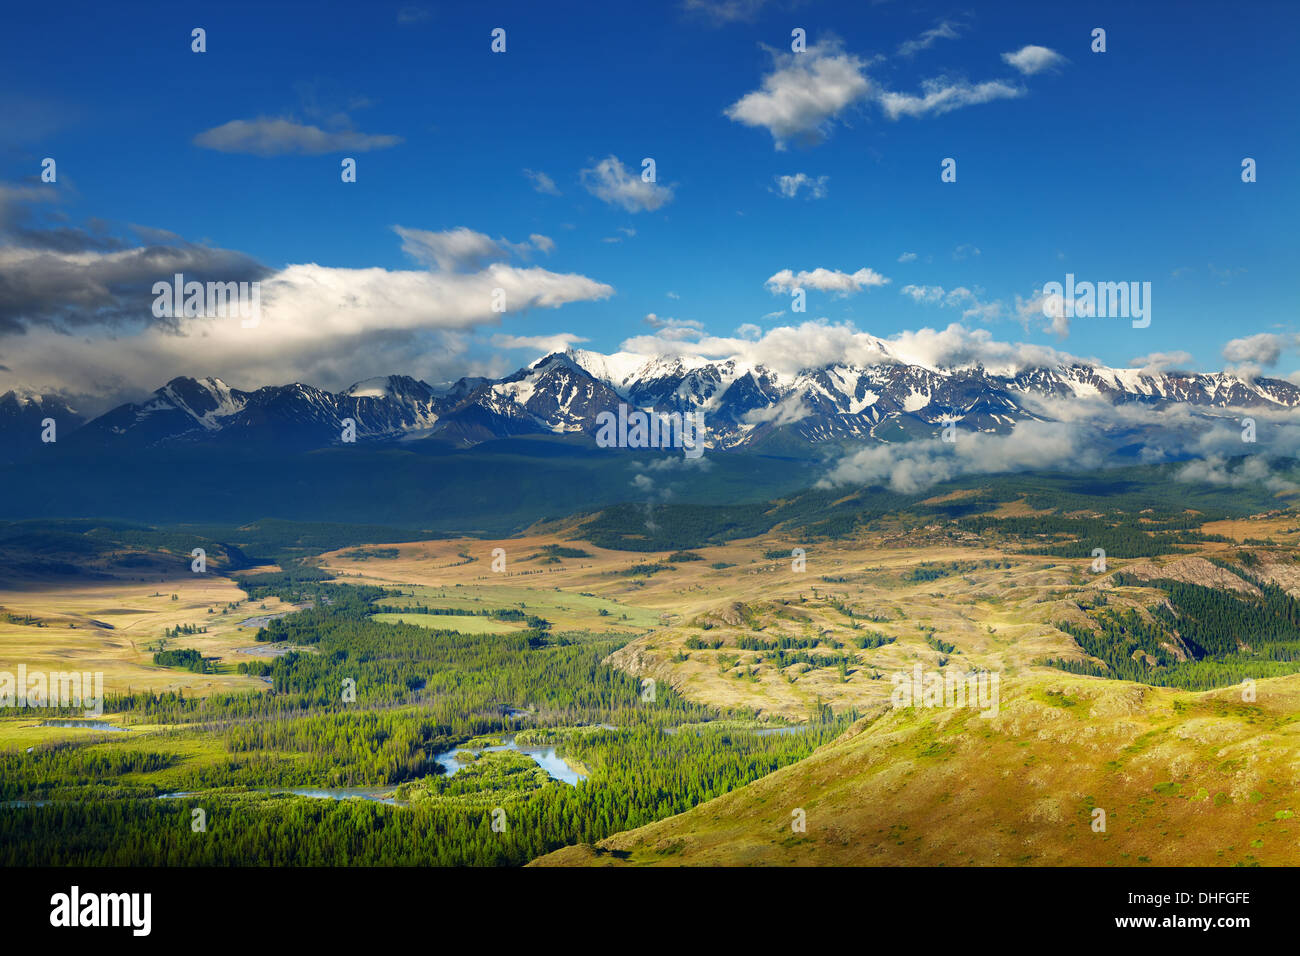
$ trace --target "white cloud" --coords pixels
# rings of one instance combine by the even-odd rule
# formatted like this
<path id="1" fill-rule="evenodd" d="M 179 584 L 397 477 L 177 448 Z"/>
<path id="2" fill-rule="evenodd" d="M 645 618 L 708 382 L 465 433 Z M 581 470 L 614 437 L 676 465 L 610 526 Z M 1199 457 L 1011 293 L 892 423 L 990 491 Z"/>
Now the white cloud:
<path id="1" fill-rule="evenodd" d="M 918 257 L 916 253 L 910 252 L 905 252 L 898 257 L 897 261 L 900 263 L 909 263 L 915 261 Z"/>
<path id="2" fill-rule="evenodd" d="M 591 193 L 605 202 L 620 207 L 629 212 L 652 211 L 659 209 L 673 198 L 673 186 L 643 181 L 640 174 L 629 173 L 618 158 L 611 155 L 590 168 L 582 169 L 580 174 L 584 187 Z"/>
<path id="3" fill-rule="evenodd" d="M 858 292 L 865 288 L 887 285 L 890 280 L 872 269 L 865 267 L 852 274 L 820 267 L 810 271 L 801 271 L 796 274 L 789 269 L 781 270 L 766 280 L 765 286 L 774 294 L 787 293 L 796 288 L 813 289 L 845 296 Z"/>
<path id="4" fill-rule="evenodd" d="M 938 304 L 944 304 L 947 296 L 946 290 L 941 286 L 937 286 L 908 284 L 900 289 L 900 294 L 907 295 L 917 303 Z"/>
<path id="5" fill-rule="evenodd" d="M 677 319 L 672 317 L 661 317 L 654 313 L 648 313 L 642 320 L 653 328 L 664 330 L 693 330 L 698 331 L 703 329 L 703 324 L 698 320 Z"/>
<path id="6" fill-rule="evenodd" d="M 347 129 L 328 131 L 287 118 L 260 117 L 250 120 L 234 120 L 197 134 L 193 139 L 194 145 L 222 152 L 248 154 L 264 157 L 292 154 L 317 155 L 335 152 L 361 152 L 392 147 L 403 142 L 401 137 L 393 135 L 370 135 Z"/>
<path id="7" fill-rule="evenodd" d="M 1228 459 L 1221 455 L 1210 455 L 1205 459 L 1189 462 L 1175 472 L 1174 479 L 1183 482 L 1238 487 L 1260 484 L 1275 493 L 1289 493 L 1300 490 L 1294 483 L 1273 473 L 1267 461 L 1258 455 L 1247 457 L 1234 468 L 1229 464 Z"/>
<path id="8" fill-rule="evenodd" d="M 1025 95 L 1025 90 L 1001 81 L 988 81 L 973 85 L 964 80 L 952 80 L 943 77 L 922 81 L 922 95 L 891 92 L 882 92 L 877 99 L 888 117 L 895 120 L 904 115 L 918 117 L 928 115 L 940 115 L 965 106 L 988 103 L 1000 99 L 1016 98 Z"/>
<path id="9" fill-rule="evenodd" d="M 1224 345 L 1222 353 L 1225 360 L 1235 363 L 1247 363 L 1257 366 L 1271 367 L 1278 362 L 1283 351 L 1300 344 L 1300 336 L 1269 333 L 1260 333 L 1231 340 Z"/>
<path id="10" fill-rule="evenodd" d="M 1048 70 L 1056 69 L 1069 61 L 1064 56 L 1048 48 L 1036 45 L 1026 45 L 1016 52 L 1002 53 L 1002 60 L 1016 69 L 1024 75 L 1033 75 Z"/>
<path id="11" fill-rule="evenodd" d="M 771 424 L 777 427 L 789 425 L 809 416 L 812 412 L 801 393 L 791 393 L 773 405 L 754 409 L 744 414 L 742 419 L 745 424 Z"/>
<path id="12" fill-rule="evenodd" d="M 934 27 L 921 33 L 916 39 L 906 41 L 899 46 L 897 52 L 903 56 L 911 56 L 918 52 L 929 48 L 939 39 L 956 39 L 959 35 L 953 23 L 945 20 L 940 22 Z"/>
<path id="13" fill-rule="evenodd" d="M 463 227 L 440 232 L 417 230 L 396 226 L 394 230 L 402 240 L 402 250 L 413 259 L 423 264 L 446 272 L 459 271 L 466 268 L 478 268 L 485 262 L 508 256 L 508 248 L 505 242 Z"/>
<path id="14" fill-rule="evenodd" d="M 865 98 L 870 89 L 870 82 L 864 72 L 866 62 L 855 56 L 841 52 L 835 44 L 825 43 L 819 46 L 811 46 L 803 53 L 782 54 L 773 52 L 774 68 L 763 80 L 760 89 L 748 93 L 723 111 L 728 118 L 744 125 L 768 129 L 778 150 L 785 149 L 788 141 L 815 143 L 827 137 L 833 121 L 852 104 Z"/>
<path id="15" fill-rule="evenodd" d="M 532 182 L 535 191 L 542 194 L 557 196 L 561 195 L 553 179 L 545 173 L 525 168 L 522 173 Z"/>
<path id="16" fill-rule="evenodd" d="M 864 448 L 841 459 L 819 483 L 819 487 L 836 487 L 849 484 L 875 484 L 883 481 L 896 492 L 914 493 L 963 474 L 1001 473 L 1055 467 L 1067 461 L 1074 468 L 1094 466 L 1101 463 L 1100 450 L 1089 446 L 1080 428 L 1068 422 L 1039 422 L 1030 420 L 1018 422 L 1010 433 L 992 435 L 959 428 L 956 442 L 945 442 L 937 438 Z"/>
<path id="17" fill-rule="evenodd" d="M 826 175 L 811 177 L 801 172 L 793 175 L 780 175 L 775 177 L 779 193 L 786 198 L 796 198 L 803 189 L 806 193 L 806 199 L 821 199 L 827 195 L 826 185 L 829 179 Z"/>
<path id="18" fill-rule="evenodd" d="M 549 335 L 525 336 L 499 334 L 492 337 L 491 344 L 495 347 L 503 349 L 524 349 L 549 354 L 553 352 L 565 350 L 575 344 L 590 341 L 586 338 L 572 333 L 557 333 Z"/>
<path id="19" fill-rule="evenodd" d="M 932 369 L 983 366 L 992 374 L 1013 374 L 1025 368 L 1097 361 L 1082 359 L 1046 346 L 995 341 L 987 329 L 969 329 L 957 322 L 941 330 L 927 328 L 901 332 L 885 340 L 861 331 L 850 323 L 833 324 L 823 319 L 771 328 L 757 340 L 700 334 L 696 337 L 651 335 L 631 337 L 620 344 L 621 350 L 644 354 L 691 355 L 707 358 L 737 358 L 748 363 L 765 366 L 785 375 L 840 362 L 860 366 L 899 364 L 913 364 Z"/>
<path id="20" fill-rule="evenodd" d="M 1028 329 L 1041 322 L 1046 330 L 1062 338 L 1068 337 L 1072 322 L 1064 306 L 1065 300 L 1063 295 L 1054 293 L 1049 295 L 1038 290 L 1026 300 L 1017 294 L 1015 311 L 1022 324 Z M 1084 309 L 1081 300 L 1076 300 L 1076 309 Z M 1082 315 L 1085 310 L 1074 313 Z"/>
<path id="21" fill-rule="evenodd" d="M 1177 369 L 1188 369 L 1194 364 L 1194 356 L 1186 351 L 1178 350 L 1169 352 L 1153 352 L 1146 355 L 1133 358 L 1128 362 L 1129 366 L 1139 368 L 1142 372 L 1150 374 Z"/>
<path id="22" fill-rule="evenodd" d="M 989 321 L 1001 317 L 1003 308 L 1001 301 L 984 302 L 979 298 L 983 290 L 973 291 L 965 287 L 957 287 L 946 291 L 942 286 L 909 284 L 900 289 L 900 293 L 909 296 L 914 302 L 948 308 L 963 308 L 962 318 Z"/>
<path id="23" fill-rule="evenodd" d="M 76 390 L 80 395 L 132 392 L 178 375 L 217 375 L 237 384 L 258 385 L 295 379 L 338 388 L 371 374 L 463 372 L 466 343 L 462 334 L 536 307 L 554 308 L 568 303 L 605 299 L 615 294 L 612 287 L 585 276 L 492 262 L 475 271 L 456 271 L 521 247 L 464 228 L 441 233 L 395 227 L 406 252 L 432 269 L 336 268 L 310 263 L 291 265 L 260 279 L 260 321 L 256 328 L 243 328 L 239 318 L 180 317 L 167 327 L 102 325 L 70 335 L 39 328 L 5 340 L 5 365 L 21 370 L 24 380 L 51 390 Z M 497 289 L 504 295 L 505 314 L 493 310 Z M 171 271 L 164 262 L 157 279 L 170 279 Z M 0 371 L 0 379 L 11 382 L 16 376 Z"/>
<path id="24" fill-rule="evenodd" d="M 429 267 L 448 272 L 478 269 L 486 262 L 507 258 L 511 253 L 526 256 L 535 248 L 549 255 L 555 249 L 555 242 L 548 237 L 534 232 L 526 243 L 513 243 L 502 238 L 495 239 L 464 227 L 438 232 L 410 229 L 395 225 L 394 230 L 402 239 L 402 250 L 411 258 Z"/>

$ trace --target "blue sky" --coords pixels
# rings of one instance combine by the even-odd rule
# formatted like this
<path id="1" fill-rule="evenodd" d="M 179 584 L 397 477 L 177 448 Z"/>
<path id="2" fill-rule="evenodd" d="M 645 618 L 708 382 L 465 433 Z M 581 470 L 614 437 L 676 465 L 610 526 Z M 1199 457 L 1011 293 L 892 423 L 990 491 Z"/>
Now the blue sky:
<path id="1" fill-rule="evenodd" d="M 867 4 L 697 1 L 683 4 L 512 3 L 317 5 L 23 5 L 10 11 L 0 51 L 0 256 L 12 286 L 34 282 L 21 269 L 68 270 L 70 278 L 0 305 L 0 390 L 11 384 L 103 394 L 153 388 L 173 374 L 217 374 L 245 387 L 295 377 L 332 387 L 386 371 L 439 376 L 518 367 L 561 333 L 603 352 L 627 343 L 720 352 L 779 327 L 825 319 L 885 338 L 959 323 L 959 352 L 934 339 L 925 355 L 973 355 L 990 339 L 1106 361 L 1290 375 L 1300 367 L 1293 274 L 1297 256 L 1297 4 L 1125 3 Z M 265 329 L 238 342 L 148 321 L 147 270 L 115 271 L 87 294 L 74 294 L 81 254 L 124 258 L 153 242 L 183 248 L 195 271 L 224 279 L 231 268 L 282 280 Z M 1150 281 L 1152 324 L 1092 317 L 1050 327 L 1033 296 L 1068 272 L 1088 281 Z M 368 294 L 414 269 L 436 274 L 430 286 L 383 294 L 391 309 L 333 325 L 302 286 Z M 512 273 L 529 308 L 492 314 L 475 279 L 495 261 Z M 821 269 L 802 315 L 768 279 Z M 57 159 L 57 183 L 39 183 L 41 158 Z M 357 159 L 357 183 L 339 181 L 342 158 Z M 957 159 L 957 182 L 939 181 L 944 157 Z M 1258 182 L 1241 182 L 1242 158 L 1257 160 Z M 657 183 L 640 183 L 642 158 L 655 159 Z M 191 52 L 191 28 L 206 29 L 207 52 Z M 494 27 L 506 29 L 506 53 L 490 52 Z M 1106 53 L 1091 52 L 1093 27 L 1106 29 Z M 791 52 L 793 28 L 806 30 L 807 52 Z M 544 289 L 559 290 L 560 308 L 542 307 Z"/>

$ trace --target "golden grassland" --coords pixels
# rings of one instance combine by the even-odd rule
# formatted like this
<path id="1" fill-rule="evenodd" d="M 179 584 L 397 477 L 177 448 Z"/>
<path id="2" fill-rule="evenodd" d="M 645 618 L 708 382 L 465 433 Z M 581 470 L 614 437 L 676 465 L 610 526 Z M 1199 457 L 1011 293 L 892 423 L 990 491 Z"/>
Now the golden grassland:
<path id="1" fill-rule="evenodd" d="M 247 618 L 280 613 L 294 609 L 274 598 L 251 603 L 231 579 L 214 572 L 174 575 L 142 581 L 132 578 L 46 580 L 0 590 L 0 661 L 0 669 L 14 674 L 21 663 L 29 670 L 103 672 L 104 693 L 183 691 L 187 695 L 264 689 L 265 684 L 257 678 L 234 673 L 237 663 L 268 656 L 255 642 L 256 626 L 239 627 Z M 206 656 L 220 658 L 218 674 L 201 674 L 154 665 L 151 657 L 160 640 L 168 648 L 194 648 Z M 185 634 L 166 639 L 165 632 L 182 624 L 208 628 L 207 633 Z M 28 616 L 36 619 L 35 623 L 21 623 Z M 236 653 L 241 647 L 253 653 Z"/>
<path id="2" fill-rule="evenodd" d="M 754 708 L 763 716 L 800 721 L 820 702 L 836 710 L 868 708 L 890 698 L 889 675 L 919 663 L 930 669 L 944 659 L 964 668 L 996 669 L 1010 677 L 1046 658 L 1081 659 L 1081 651 L 1054 623 L 1087 621 L 1078 602 L 1094 600 L 1103 590 L 1111 608 L 1145 608 L 1160 599 L 1150 588 L 1116 588 L 1109 580 L 1114 571 L 1129 570 L 1147 577 L 1166 576 L 1212 585 L 1228 573 L 1197 557 L 1110 561 L 1105 575 L 1092 574 L 1089 562 L 1008 553 L 971 534 L 952 535 L 930 528 L 807 545 L 803 571 L 789 558 L 767 558 L 766 554 L 801 546 L 776 534 L 695 550 L 702 560 L 669 562 L 670 553 L 612 551 L 547 535 L 495 540 L 455 539 L 384 546 L 399 553 L 392 560 L 362 560 L 332 551 L 322 563 L 342 580 L 399 587 L 412 602 L 451 608 L 522 607 L 554 621 L 557 628 L 609 629 L 635 637 L 609 661 L 636 675 L 667 682 L 687 698 L 711 705 Z M 823 639 L 811 655 L 853 652 L 859 661 L 844 677 L 835 669 L 797 664 L 778 671 L 766 652 L 736 649 L 740 637 Z M 589 556 L 544 563 L 543 546 L 558 543 L 582 549 Z M 909 582 L 908 573 L 925 564 L 962 568 L 935 580 Z M 893 638 L 893 643 L 859 651 L 853 639 L 874 633 Z M 505 571 L 492 572 L 492 552 L 499 547 L 506 552 Z M 1264 575 L 1300 575 L 1288 565 L 1265 565 Z M 721 648 L 691 649 L 691 638 L 724 644 Z M 1209 542 L 1205 554 L 1225 553 L 1232 546 Z M 664 568 L 648 574 L 634 570 L 648 565 Z M 954 644 L 954 652 L 940 651 L 935 645 Z"/>

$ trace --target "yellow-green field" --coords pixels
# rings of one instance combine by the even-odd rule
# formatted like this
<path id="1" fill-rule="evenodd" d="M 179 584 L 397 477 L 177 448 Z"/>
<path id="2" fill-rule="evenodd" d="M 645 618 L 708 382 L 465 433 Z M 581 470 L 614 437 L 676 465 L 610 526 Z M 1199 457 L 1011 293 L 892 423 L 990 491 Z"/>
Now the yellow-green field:
<path id="1" fill-rule="evenodd" d="M 466 634 L 489 634 L 506 633 L 523 629 L 523 625 L 500 621 L 487 617 L 468 615 L 440 615 L 409 613 L 383 613 L 372 615 L 372 619 L 381 623 L 405 623 L 432 629 L 454 630 Z"/>
<path id="2" fill-rule="evenodd" d="M 227 577 L 211 572 L 153 579 L 147 584 L 133 579 L 49 581 L 0 592 L 0 605 L 6 617 L 0 619 L 0 671 L 15 673 L 21 664 L 30 671 L 102 673 L 104 693 L 181 691 L 187 696 L 204 696 L 216 692 L 263 691 L 267 685 L 260 678 L 234 673 L 238 662 L 269 658 L 271 652 L 255 643 L 256 625 L 240 626 L 250 618 L 286 613 L 295 608 L 274 598 L 253 602 Z M 0 743 L 24 745 L 87 733 L 81 729 L 39 727 L 44 718 L 39 710 L 19 711 L 0 723 Z M 219 658 L 217 674 L 199 674 L 153 664 L 153 652 L 158 648 L 193 648 L 207 657 Z M 182 625 L 207 628 L 207 632 L 167 637 L 166 630 Z"/>

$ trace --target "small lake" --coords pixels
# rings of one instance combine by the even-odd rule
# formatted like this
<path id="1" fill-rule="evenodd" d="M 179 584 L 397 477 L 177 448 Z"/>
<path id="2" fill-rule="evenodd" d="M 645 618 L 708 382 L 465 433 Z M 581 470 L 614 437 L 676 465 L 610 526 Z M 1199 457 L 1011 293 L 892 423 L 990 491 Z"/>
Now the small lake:
<path id="1" fill-rule="evenodd" d="M 241 654 L 275 657 L 283 656 L 293 651 L 302 649 L 283 642 L 277 642 L 246 647 L 236 648 L 235 652 Z"/>
<path id="2" fill-rule="evenodd" d="M 40 726 L 84 729 L 101 731 L 118 732 L 129 732 L 129 728 L 102 721 L 75 719 L 52 719 L 42 722 Z"/>
<path id="3" fill-rule="evenodd" d="M 263 628 L 272 621 L 285 617 L 295 612 L 297 609 L 294 611 L 287 611 L 252 617 L 239 622 L 236 626 L 240 629 L 248 627 Z"/>

